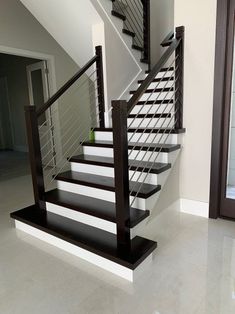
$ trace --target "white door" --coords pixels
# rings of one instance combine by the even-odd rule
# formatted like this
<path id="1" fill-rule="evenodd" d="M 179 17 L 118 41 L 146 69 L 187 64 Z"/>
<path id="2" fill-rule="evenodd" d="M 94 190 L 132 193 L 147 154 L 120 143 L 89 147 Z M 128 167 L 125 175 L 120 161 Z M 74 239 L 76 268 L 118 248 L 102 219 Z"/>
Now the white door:
<path id="1" fill-rule="evenodd" d="M 41 61 L 28 66 L 27 67 L 27 72 L 29 95 L 30 101 L 30 105 L 34 105 L 39 109 L 49 98 L 49 81 L 48 76 L 49 74 L 46 61 Z M 42 159 L 43 165 L 47 168 L 55 165 L 55 149 L 53 132 L 52 123 L 52 118 L 49 110 L 48 110 L 39 117 L 39 131 L 42 151 Z"/>

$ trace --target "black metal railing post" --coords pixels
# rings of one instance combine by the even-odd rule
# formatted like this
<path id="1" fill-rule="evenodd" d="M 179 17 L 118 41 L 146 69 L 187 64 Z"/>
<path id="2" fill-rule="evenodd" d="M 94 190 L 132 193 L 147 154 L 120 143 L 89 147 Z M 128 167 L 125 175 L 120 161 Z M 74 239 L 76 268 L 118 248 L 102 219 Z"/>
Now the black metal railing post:
<path id="1" fill-rule="evenodd" d="M 36 106 L 25 106 L 25 113 L 27 133 L 28 140 L 29 154 L 30 161 L 31 171 L 33 186 L 34 193 L 35 203 L 40 206 L 41 209 L 45 209 L 45 200 L 44 202 L 45 189 L 43 175 L 43 170 L 41 153 L 40 146 L 40 139 L 39 134 L 37 114 L 36 110 Z"/>
<path id="2" fill-rule="evenodd" d="M 184 91 L 184 46 L 185 30 L 185 26 L 181 26 L 176 28 L 176 40 L 180 40 L 180 44 L 178 46 L 176 50 L 176 62 L 175 67 L 176 65 L 175 76 L 176 80 L 175 85 L 175 92 L 176 90 L 175 97 L 176 100 L 175 105 L 175 113 L 176 111 L 175 117 L 176 121 L 175 128 L 179 129 L 183 128 L 183 113 Z"/>
<path id="3" fill-rule="evenodd" d="M 143 46 L 144 48 L 143 59 L 148 62 L 149 66 L 149 70 L 150 69 L 151 63 L 151 48 L 150 40 L 151 42 L 150 33 L 151 35 L 150 27 L 150 0 L 142 0 L 143 6 Z"/>
<path id="4" fill-rule="evenodd" d="M 129 188 L 129 181 L 128 158 L 127 116 L 127 105 L 126 101 L 112 101 L 113 140 L 114 154 L 114 163 L 115 185 L 116 210 L 117 228 L 117 244 L 120 252 L 126 253 L 130 248 L 130 228 L 128 227 L 128 223 L 130 220 Z"/>
<path id="5" fill-rule="evenodd" d="M 105 127 L 105 106 L 104 87 L 104 82 L 103 67 L 103 63 L 102 46 L 97 46 L 96 49 L 97 63 L 96 61 L 97 69 L 97 76 L 98 94 L 98 103 L 99 113 L 100 127 Z"/>

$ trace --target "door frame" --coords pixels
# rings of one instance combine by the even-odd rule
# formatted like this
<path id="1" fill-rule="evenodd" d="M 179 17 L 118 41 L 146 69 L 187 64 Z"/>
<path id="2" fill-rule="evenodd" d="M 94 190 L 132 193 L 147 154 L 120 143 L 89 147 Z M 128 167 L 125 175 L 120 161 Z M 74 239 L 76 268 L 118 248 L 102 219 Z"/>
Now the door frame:
<path id="1" fill-rule="evenodd" d="M 222 185 L 221 179 L 222 175 L 222 163 L 226 153 L 223 149 L 224 144 L 223 142 L 224 118 L 225 110 L 230 104 L 225 92 L 226 91 L 225 84 L 229 78 L 227 68 L 226 57 L 228 53 L 228 46 L 227 37 L 230 0 L 217 0 L 217 11 L 216 34 L 215 61 L 214 84 L 214 97 L 213 110 L 212 133 L 211 165 L 210 188 L 209 218 L 216 219 L 220 216 L 221 193 Z"/>
<path id="2" fill-rule="evenodd" d="M 0 53 L 13 55 L 23 57 L 35 59 L 38 59 L 39 61 L 44 60 L 47 62 L 47 65 L 49 73 L 49 94 L 52 95 L 56 93 L 57 89 L 56 73 L 55 64 L 55 57 L 52 55 L 30 50 L 20 49 L 12 47 L 0 45 Z M 58 106 L 58 102 L 54 102 L 56 103 L 54 105 L 57 110 L 53 110 L 54 117 L 53 122 L 56 123 L 55 133 L 56 145 L 56 152 L 59 159 L 63 158 L 62 157 L 62 151 L 61 138 L 59 133 L 60 127 L 60 123 Z M 25 104 L 28 105 L 30 104 Z"/>

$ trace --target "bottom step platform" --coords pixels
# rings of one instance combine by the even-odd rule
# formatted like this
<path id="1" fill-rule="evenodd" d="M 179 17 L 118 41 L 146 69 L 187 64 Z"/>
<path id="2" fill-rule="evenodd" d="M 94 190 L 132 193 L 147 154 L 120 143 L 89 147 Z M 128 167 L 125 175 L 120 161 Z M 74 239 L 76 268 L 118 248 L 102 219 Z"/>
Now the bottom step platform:
<path id="1" fill-rule="evenodd" d="M 135 273 L 137 273 L 149 264 L 152 253 L 157 246 L 157 243 L 138 236 L 131 240 L 131 248 L 129 254 L 118 251 L 117 247 L 116 236 L 108 232 L 72 220 L 43 210 L 42 210 L 35 205 L 12 213 L 11 217 L 15 220 L 17 228 L 66 251 L 90 262 L 117 275 L 130 281 L 134 280 Z"/>

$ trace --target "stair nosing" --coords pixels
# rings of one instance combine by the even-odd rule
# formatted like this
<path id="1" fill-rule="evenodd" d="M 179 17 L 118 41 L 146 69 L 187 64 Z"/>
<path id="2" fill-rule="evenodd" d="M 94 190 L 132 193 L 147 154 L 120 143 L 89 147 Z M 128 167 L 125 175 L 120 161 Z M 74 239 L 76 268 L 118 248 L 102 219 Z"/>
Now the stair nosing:
<path id="1" fill-rule="evenodd" d="M 144 92 L 144 94 L 149 93 L 155 93 L 172 92 L 174 91 L 174 87 L 164 87 L 164 88 L 148 89 Z M 136 91 L 135 91 L 131 90 L 133 91 L 128 92 L 132 95 L 136 93 Z"/>
<path id="2" fill-rule="evenodd" d="M 117 10 L 112 9 L 111 14 L 116 17 L 124 21 L 126 20 L 126 16 L 123 14 L 116 11 Z"/>
<path id="3" fill-rule="evenodd" d="M 75 163 L 87 164 L 92 165 L 103 167 L 112 168 L 114 168 L 114 163 L 113 158 L 110 158 L 110 163 L 106 162 L 90 160 L 85 160 L 81 158 L 79 159 L 80 156 L 85 156 L 83 155 L 77 155 L 79 156 L 75 156 L 70 159 L 70 162 Z M 150 167 L 146 166 L 144 169 L 143 166 L 141 166 L 129 165 L 130 169 L 131 170 L 140 172 L 141 171 L 150 173 L 155 174 L 160 174 L 170 169 L 171 168 L 171 164 L 169 163 L 161 163 L 163 166 L 159 170 L 155 169 L 150 169 Z M 92 157 L 94 157 L 93 154 Z"/>
<path id="4" fill-rule="evenodd" d="M 122 31 L 123 33 L 132 37 L 133 38 L 137 35 L 133 32 L 125 28 L 123 28 Z"/>
<path id="5" fill-rule="evenodd" d="M 171 113 L 162 113 L 144 114 L 139 113 L 137 114 L 130 114 L 129 113 L 128 118 L 137 119 L 141 119 L 148 118 L 146 119 L 153 118 L 171 118 Z"/>
<path id="6" fill-rule="evenodd" d="M 139 133 L 146 132 L 144 133 L 154 132 L 152 133 L 156 132 L 169 134 L 170 131 L 171 133 L 172 134 L 182 134 L 186 132 L 186 130 L 185 128 L 179 129 L 172 129 L 174 130 L 164 128 L 151 130 L 152 129 L 143 129 L 137 128 L 139 129 L 132 128 L 128 130 L 128 133 L 132 133 L 135 132 Z M 113 132 L 113 128 L 109 128 L 97 127 L 93 129 L 95 130 L 93 131 L 98 132 Z"/>
<path id="7" fill-rule="evenodd" d="M 66 176 L 70 173 L 71 174 L 76 172 L 74 171 L 69 171 L 62 173 L 58 174 L 55 178 L 55 180 L 59 181 L 63 181 L 69 183 L 86 186 L 88 187 L 95 188 L 112 192 L 115 192 L 115 186 L 113 185 L 106 185 L 100 182 L 98 183 L 92 182 L 87 181 L 83 179 L 76 179 Z M 136 196 L 139 198 L 147 199 L 148 198 L 161 190 L 161 186 L 159 185 L 148 184 L 145 183 L 141 186 L 148 185 L 153 187 L 155 188 L 150 191 L 146 193 L 140 191 L 136 191 L 138 192 L 132 190 L 130 195 L 132 196 Z M 99 178 L 104 177 L 102 178 L 114 179 L 106 176 L 94 175 L 86 173 L 87 175 Z M 132 183 L 134 186 L 136 182 L 132 181 Z M 82 174 L 85 175 L 85 173 Z M 130 189 L 131 191 L 131 186 Z"/>
<path id="8" fill-rule="evenodd" d="M 172 77 L 166 77 L 162 78 L 157 78 L 153 79 L 152 83 L 167 82 L 169 81 L 170 82 L 174 80 L 174 78 Z M 144 81 L 145 80 L 138 80 L 138 84 L 142 84 Z"/>
<path id="9" fill-rule="evenodd" d="M 104 147 L 105 148 L 113 148 L 113 143 L 109 141 L 105 141 L 101 142 L 102 141 L 97 141 L 93 142 L 84 142 L 80 144 L 83 146 Z M 128 147 L 130 149 L 135 148 L 135 150 L 140 150 L 140 149 L 144 151 L 148 150 L 151 151 L 156 150 L 154 151 L 159 152 L 159 148 L 157 148 L 153 146 L 148 145 L 144 147 L 140 144 L 144 144 L 142 143 L 134 143 L 130 144 L 129 142 Z M 178 150 L 182 147 L 181 146 L 180 144 L 161 144 L 164 145 L 169 145 L 173 146 L 168 148 L 166 147 L 161 149 L 161 152 L 164 153 L 170 153 L 174 151 Z M 160 143 L 159 145 L 161 145 Z"/>

